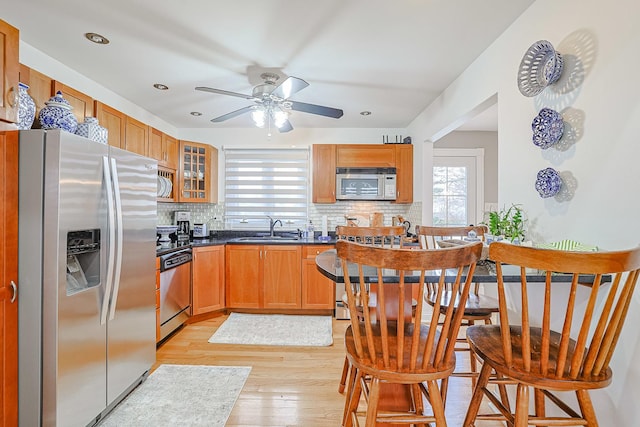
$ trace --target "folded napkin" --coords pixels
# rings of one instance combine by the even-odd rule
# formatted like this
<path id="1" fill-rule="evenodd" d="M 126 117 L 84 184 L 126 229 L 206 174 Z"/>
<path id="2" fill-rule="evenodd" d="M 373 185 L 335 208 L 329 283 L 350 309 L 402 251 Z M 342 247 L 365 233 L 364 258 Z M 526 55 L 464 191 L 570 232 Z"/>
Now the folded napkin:
<path id="1" fill-rule="evenodd" d="M 582 243 L 567 239 L 558 242 L 546 243 L 540 243 L 535 246 L 540 248 L 561 250 L 570 251 L 596 251 L 598 250 L 597 246 L 587 245 Z"/>

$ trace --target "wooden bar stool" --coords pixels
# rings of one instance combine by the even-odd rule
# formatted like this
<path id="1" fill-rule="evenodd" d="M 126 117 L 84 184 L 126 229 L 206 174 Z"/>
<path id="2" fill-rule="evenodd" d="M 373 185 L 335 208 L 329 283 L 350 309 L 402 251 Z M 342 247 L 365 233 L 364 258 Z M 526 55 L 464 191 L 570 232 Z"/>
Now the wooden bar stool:
<path id="1" fill-rule="evenodd" d="M 430 226 L 416 226 L 416 233 L 422 249 L 435 249 L 456 244 L 464 244 L 471 243 L 464 240 L 468 236 L 472 231 L 480 241 L 484 241 L 484 236 L 487 231 L 486 226 L 466 226 L 452 227 Z M 486 296 L 479 293 L 479 283 L 475 283 L 471 290 L 464 308 L 462 327 L 474 326 L 478 321 L 487 324 L 492 324 L 492 315 L 498 312 L 499 306 L 497 299 Z M 469 360 L 470 366 L 468 371 L 456 371 L 450 376 L 471 378 L 472 387 L 475 387 L 476 380 L 479 374 L 477 367 L 477 360 L 470 348 L 465 337 L 457 337 L 456 351 L 462 353 L 469 353 Z M 440 310 L 445 311 L 451 302 L 457 301 L 457 296 L 452 293 L 451 289 L 444 289 L 440 303 Z M 427 291 L 424 296 L 426 301 L 430 306 L 435 307 L 437 295 L 437 284 L 427 284 Z M 448 386 L 446 379 L 442 387 L 443 397 L 445 400 Z M 502 389 L 503 398 L 506 399 L 506 391 Z"/>
<path id="2" fill-rule="evenodd" d="M 607 387 L 612 382 L 612 372 L 609 365 L 621 331 L 640 271 L 640 247 L 632 250 L 605 252 L 574 252 L 524 247 L 503 243 L 493 243 L 490 247 L 489 257 L 496 262 L 500 311 L 500 325 L 478 325 L 467 328 L 467 337 L 472 348 L 484 363 L 464 423 L 465 427 L 473 426 L 476 420 L 499 419 L 517 427 L 523 427 L 531 424 L 545 426 L 585 425 L 593 427 L 598 425 L 588 390 Z M 517 384 L 515 414 L 501 403 L 487 386 L 491 370 L 501 373 Z M 515 268 L 521 277 L 521 283 L 516 283 L 512 290 L 520 295 L 508 302 L 519 306 L 511 314 L 507 309 L 507 291 L 502 277 L 506 268 Z M 527 283 L 525 273 L 528 268 L 540 270 L 546 273 L 545 283 Z M 501 413 L 478 415 L 479 407 L 484 396 L 488 397 Z M 555 391 L 572 391 L 576 393 L 579 408 L 575 409 L 559 398 Z M 554 410 L 565 416 L 547 415 L 546 402 L 554 403 Z M 554 282 L 554 275 L 569 275 L 571 282 Z M 534 412 L 530 415 L 529 406 L 530 387 L 533 387 Z M 536 290 L 541 300 L 533 300 Z"/>
<path id="3" fill-rule="evenodd" d="M 349 362 L 355 374 L 355 381 L 349 382 L 345 402 L 345 413 L 344 426 L 349 427 L 358 422 L 360 399 L 364 395 L 367 405 L 365 426 L 372 427 L 381 422 L 417 424 L 435 423 L 439 426 L 446 426 L 443 404 L 438 383 L 449 375 L 455 368 L 455 340 L 464 314 L 451 305 L 444 315 L 444 320 L 439 325 L 440 310 L 437 302 L 430 324 L 422 323 L 422 308 L 425 289 L 425 275 L 439 274 L 441 284 L 449 280 L 452 284 L 452 289 L 460 294 L 460 303 L 464 304 L 470 289 L 476 262 L 481 255 L 482 244 L 478 242 L 473 244 L 438 250 L 416 250 L 383 248 L 340 240 L 336 244 L 337 255 L 341 260 L 345 281 L 352 323 L 345 332 L 345 345 Z M 384 269 L 395 269 L 399 275 L 396 294 L 388 295 L 384 286 L 377 291 L 376 320 L 372 319 L 371 310 L 363 310 L 361 318 L 357 311 L 356 297 L 358 293 L 364 307 L 368 305 L 371 287 L 367 286 L 366 277 L 374 276 L 382 283 Z M 404 410 L 393 411 L 381 410 L 383 403 L 380 398 L 382 384 L 402 384 L 407 388 L 410 398 Z M 405 283 L 407 273 L 419 277 L 419 295 L 415 317 L 407 321 L 404 297 L 409 284 Z M 429 402 L 433 415 L 425 411 L 424 402 Z M 388 316 L 387 308 L 395 305 L 395 314 Z M 357 276 L 358 280 L 351 281 L 352 276 Z"/>
<path id="4" fill-rule="evenodd" d="M 403 247 L 403 237 L 406 232 L 404 226 L 356 227 L 358 226 L 338 226 L 336 229 L 336 238 L 339 240 L 345 240 L 370 245 L 382 247 Z M 339 392 L 343 393 L 346 386 L 346 382 L 350 372 L 350 366 L 347 358 L 345 357 L 344 364 L 339 386 Z M 362 316 L 362 306 L 357 294 L 356 299 L 358 315 Z M 341 298 L 345 307 L 348 308 L 347 294 L 345 293 Z M 375 308 L 375 299 L 369 302 L 370 308 Z"/>

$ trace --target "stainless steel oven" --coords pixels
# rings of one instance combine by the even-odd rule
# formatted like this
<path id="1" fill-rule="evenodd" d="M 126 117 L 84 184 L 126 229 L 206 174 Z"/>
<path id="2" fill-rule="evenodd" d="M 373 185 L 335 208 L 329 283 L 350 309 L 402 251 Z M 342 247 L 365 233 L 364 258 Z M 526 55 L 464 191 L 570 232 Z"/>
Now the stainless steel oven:
<path id="1" fill-rule="evenodd" d="M 183 324 L 189 317 L 191 304 L 191 277 L 192 249 L 187 248 L 161 256 L 160 259 L 160 338 L 164 339 Z"/>

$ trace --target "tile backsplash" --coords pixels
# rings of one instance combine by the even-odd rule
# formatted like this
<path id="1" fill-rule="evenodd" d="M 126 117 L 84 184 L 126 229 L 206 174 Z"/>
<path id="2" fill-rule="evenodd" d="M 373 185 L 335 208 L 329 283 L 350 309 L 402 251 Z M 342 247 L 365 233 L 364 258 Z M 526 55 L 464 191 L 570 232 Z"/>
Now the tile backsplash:
<path id="1" fill-rule="evenodd" d="M 411 231 L 415 231 L 415 225 L 421 224 L 422 207 L 420 201 L 412 204 L 394 204 L 389 202 L 357 201 L 342 201 L 334 204 L 310 204 L 308 212 L 309 218 L 315 225 L 316 230 L 320 230 L 323 215 L 327 215 L 328 230 L 333 231 L 337 225 L 346 225 L 345 215 L 355 215 L 367 218 L 374 212 L 382 212 L 384 216 L 384 225 L 392 225 L 392 216 L 401 215 L 411 223 Z M 224 203 L 170 203 L 158 202 L 158 225 L 175 224 L 174 217 L 174 211 L 191 211 L 191 223 L 202 223 L 207 224 L 210 230 L 219 230 L 224 229 Z"/>

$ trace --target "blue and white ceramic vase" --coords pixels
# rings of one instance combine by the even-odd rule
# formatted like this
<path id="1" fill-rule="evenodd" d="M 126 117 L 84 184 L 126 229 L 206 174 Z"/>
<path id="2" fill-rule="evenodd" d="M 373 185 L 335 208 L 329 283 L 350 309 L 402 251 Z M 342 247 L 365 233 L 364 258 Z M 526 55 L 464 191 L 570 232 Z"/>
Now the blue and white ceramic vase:
<path id="1" fill-rule="evenodd" d="M 97 118 L 93 117 L 86 117 L 83 123 L 78 124 L 75 134 L 85 137 L 91 140 L 105 144 L 109 143 L 108 142 L 108 133 L 107 129 L 99 125 Z"/>
<path id="2" fill-rule="evenodd" d="M 76 118 L 71 111 L 72 107 L 67 100 L 63 98 L 62 94 L 59 90 L 55 96 L 51 97 L 45 104 L 46 106 L 41 109 L 39 115 L 39 119 L 42 129 L 61 129 L 71 133 L 75 133 L 78 123 Z"/>
<path id="3" fill-rule="evenodd" d="M 23 83 L 19 83 L 18 118 L 18 129 L 22 130 L 26 130 L 31 129 L 33 123 L 35 118 L 36 106 L 34 101 L 28 93 L 29 86 Z"/>

